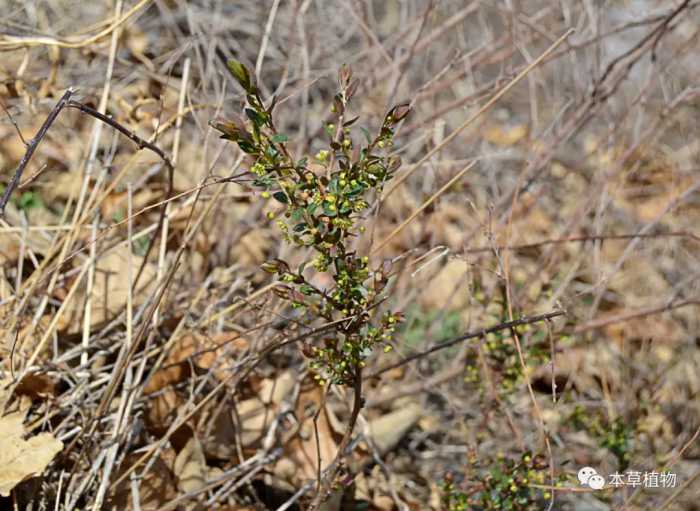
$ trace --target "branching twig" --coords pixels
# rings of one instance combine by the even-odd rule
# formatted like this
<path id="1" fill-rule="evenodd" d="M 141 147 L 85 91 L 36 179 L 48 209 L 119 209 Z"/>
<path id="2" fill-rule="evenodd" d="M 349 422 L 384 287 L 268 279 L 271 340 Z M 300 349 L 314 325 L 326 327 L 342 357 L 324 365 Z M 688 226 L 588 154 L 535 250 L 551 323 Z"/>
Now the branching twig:
<path id="1" fill-rule="evenodd" d="M 25 147 L 29 144 L 25 139 L 19 127 L 9 111 L 6 107 L 2 101 L 0 101 L 0 106 L 3 110 L 7 116 L 11 124 L 12 124 Z"/>
<path id="2" fill-rule="evenodd" d="M 553 311 L 551 312 L 531 317 L 524 317 L 479 330 L 474 332 L 470 332 L 456 337 L 447 339 L 438 343 L 430 349 L 412 354 L 400 361 L 382 368 L 364 378 L 374 378 L 386 372 L 426 356 L 464 341 L 485 336 L 491 333 L 548 320 L 565 315 L 565 311 Z"/>
<path id="3" fill-rule="evenodd" d="M 110 117 L 82 103 L 69 99 L 75 91 L 70 87 L 64 94 L 51 111 L 49 115 L 35 136 L 27 145 L 27 149 L 17 168 L 0 201 L 0 218 L 4 216 L 4 210 L 13 192 L 18 185 L 24 171 L 36 149 L 61 111 L 66 107 L 74 108 L 103 122 L 121 133 L 138 145 L 139 149 L 147 149 L 156 154 L 164 163 L 168 170 L 168 181 L 165 200 L 162 205 L 157 226 L 147 248 L 140 267 L 133 282 L 133 287 L 136 288 L 141 277 L 156 238 L 161 230 L 165 218 L 167 201 L 172 195 L 174 176 L 174 167 L 168 156 L 156 145 L 140 137 L 117 121 Z"/>
<path id="4" fill-rule="evenodd" d="M 469 339 L 483 337 L 490 333 L 548 320 L 564 315 L 565 311 L 553 311 L 548 313 L 532 317 L 525 317 L 521 318 L 445 340 L 429 349 L 409 356 L 403 360 L 380 369 L 370 375 L 363 378 L 361 368 L 356 368 L 354 387 L 354 405 L 346 431 L 340 444 L 335 459 L 326 470 L 319 484 L 319 489 L 309 509 L 317 510 L 323 501 L 338 472 L 341 461 L 350 442 L 356 422 L 364 402 L 362 395 L 362 383 L 363 379 L 376 377 L 386 372 L 433 353 Z"/>
<path id="5" fill-rule="evenodd" d="M 33 154 L 60 112 L 66 105 L 74 91 L 73 89 L 68 89 L 54 107 L 36 134 L 26 145 L 27 149 L 6 189 L 0 201 L 0 218 L 4 216 L 4 210 L 14 190 L 17 186 L 26 167 Z"/>

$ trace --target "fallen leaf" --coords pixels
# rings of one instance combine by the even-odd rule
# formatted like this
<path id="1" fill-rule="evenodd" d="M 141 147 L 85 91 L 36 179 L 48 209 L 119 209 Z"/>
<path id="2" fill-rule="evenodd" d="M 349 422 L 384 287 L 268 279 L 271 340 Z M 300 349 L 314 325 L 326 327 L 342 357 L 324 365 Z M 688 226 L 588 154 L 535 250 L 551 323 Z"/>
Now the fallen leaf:
<path id="1" fill-rule="evenodd" d="M 15 360 L 26 361 L 29 356 L 34 352 L 51 322 L 55 319 L 52 313 L 47 313 L 41 317 L 37 324 L 29 319 L 21 319 L 19 323 L 19 332 L 17 336 L 17 341 L 14 345 L 14 354 Z M 0 361 L 9 363 L 9 356 L 10 346 L 0 346 Z M 39 360 L 44 360 L 46 356 L 51 357 L 52 353 L 50 343 L 45 343 L 42 351 L 40 351 Z M 58 320 L 56 328 L 60 331 L 67 326 L 67 321 L 64 315 Z M 6 349 L 6 357 L 1 356 Z"/>
<path id="2" fill-rule="evenodd" d="M 275 380 L 267 379 L 261 383 L 261 389 L 257 397 L 238 402 L 237 411 L 241 426 L 241 440 L 244 447 L 251 446 L 262 438 L 271 422 L 275 419 L 279 406 L 286 395 L 290 392 L 294 385 L 294 378 L 291 372 L 287 371 L 281 375 Z"/>
<path id="3" fill-rule="evenodd" d="M 380 453 L 383 454 L 394 448 L 408 431 L 419 421 L 424 412 L 423 407 L 417 403 L 409 403 L 397 410 L 389 413 L 370 422 L 369 427 L 372 438 Z"/>
<path id="4" fill-rule="evenodd" d="M 121 220 L 126 218 L 128 203 L 128 192 L 114 192 L 105 198 L 100 204 L 100 209 L 103 217 L 111 221 Z M 162 196 L 162 194 L 147 188 L 132 194 L 132 209 L 135 213 L 147 206 Z"/>
<path id="5" fill-rule="evenodd" d="M 91 325 L 98 325 L 122 312 L 126 306 L 129 289 L 129 283 L 127 279 L 130 250 L 129 245 L 121 244 L 98 257 L 96 265 L 92 293 Z M 81 286 L 68 307 L 65 315 L 68 320 L 68 333 L 81 332 L 85 309 L 85 286 Z M 152 263 L 146 263 L 137 288 L 133 294 L 133 305 L 135 310 L 154 290 L 156 283 L 156 265 Z M 143 261 L 143 257 L 131 253 L 133 275 L 136 275 Z"/>
<path id="6" fill-rule="evenodd" d="M 177 479 L 177 486 L 180 494 L 184 494 L 196 491 L 206 484 L 208 477 L 209 471 L 201 444 L 196 436 L 193 436 L 176 457 L 174 468 L 174 473 Z"/>
<path id="7" fill-rule="evenodd" d="M 267 230 L 255 229 L 248 232 L 241 237 L 238 242 L 231 246 L 230 255 L 231 260 L 236 261 L 243 266 L 254 265 L 258 265 L 266 260 L 266 256 L 272 248 L 274 242 Z"/>
<path id="8" fill-rule="evenodd" d="M 7 279 L 5 275 L 5 269 L 0 265 L 0 302 L 4 302 L 14 297 L 13 287 Z M 6 303 L 4 306 L 0 306 L 0 312 L 4 313 L 6 310 L 10 310 Z M 0 254 L 0 262 L 3 256 Z"/>
<path id="9" fill-rule="evenodd" d="M 342 508 L 343 495 L 344 493 L 342 488 L 332 491 L 329 497 L 320 504 L 319 511 L 340 511 Z"/>
<path id="10" fill-rule="evenodd" d="M 0 372 L 0 411 L 4 410 L 6 404 L 11 396 L 9 389 L 13 380 L 9 373 L 4 374 Z"/>
<path id="11" fill-rule="evenodd" d="M 468 277 L 469 265 L 466 261 L 457 259 L 452 259 L 436 272 L 433 269 L 434 275 L 426 282 L 426 286 L 420 295 L 420 298 L 425 310 L 437 309 L 442 310 L 462 310 L 469 304 L 469 284 Z"/>
<path id="12" fill-rule="evenodd" d="M 392 498 L 386 495 L 377 494 L 373 500 L 373 504 L 378 511 L 390 511 L 394 509 L 394 502 Z"/>
<path id="13" fill-rule="evenodd" d="M 47 239 L 46 234 L 36 230 L 32 230 L 25 233 L 15 232 L 4 234 L 0 237 L 0 266 L 14 265 L 19 258 L 22 251 L 22 245 L 24 245 L 26 255 L 28 250 L 38 255 L 43 255 L 47 254 L 51 246 L 51 241 Z M 13 225 L 21 225 L 27 220 L 23 220 L 19 210 L 12 201 L 7 204 L 5 214 L 8 224 Z M 58 222 L 49 220 L 46 224 L 54 224 Z M 45 212 L 47 212 L 46 208 L 39 208 Z M 36 225 L 33 219 L 31 225 Z M 48 214 L 44 216 L 52 216 Z M 51 218 L 56 218 L 55 215 Z"/>
<path id="14" fill-rule="evenodd" d="M 155 460 L 146 476 L 140 478 L 139 495 L 140 509 L 147 510 L 158 509 L 177 497 L 176 483 L 171 469 L 175 458 L 175 454 L 172 448 L 166 448 Z M 108 508 L 113 509 L 131 510 L 135 509 L 131 492 L 132 481 L 127 478 L 118 485 L 114 490 L 108 501 Z M 140 458 L 140 454 L 130 454 L 123 462 L 117 475 L 119 477 Z"/>
<path id="15" fill-rule="evenodd" d="M 145 412 L 145 421 L 148 431 L 157 436 L 163 435 L 169 428 L 180 406 L 184 404 L 185 400 L 172 388 L 165 388 L 156 394 L 150 397 Z"/>
<path id="16" fill-rule="evenodd" d="M 26 433 L 23 424 L 28 406 L 20 405 L 20 410 L 0 417 L 0 496 L 8 497 L 12 489 L 23 481 L 42 474 L 52 460 L 63 449 L 63 443 L 55 438 L 51 433 L 41 433 L 25 440 L 24 437 Z"/>
<path id="17" fill-rule="evenodd" d="M 263 438 L 272 422 L 276 417 L 279 411 L 279 405 L 294 387 L 295 381 L 291 371 L 283 372 L 277 379 L 265 379 L 259 384 L 260 388 L 256 397 L 241 401 L 236 404 L 236 410 L 237 418 L 240 422 L 240 431 L 238 436 L 232 411 L 227 407 L 222 408 L 214 407 L 206 410 L 206 416 L 197 417 L 197 421 L 210 424 L 210 433 L 201 441 L 206 455 L 211 458 L 227 460 L 236 455 L 236 446 L 239 439 L 243 448 L 253 447 Z"/>
<path id="18" fill-rule="evenodd" d="M 146 385 L 144 390 L 145 394 L 153 393 L 167 386 L 182 382 L 190 376 L 191 368 L 190 362 L 201 369 L 207 370 L 212 369 L 215 375 L 221 381 L 229 375 L 236 361 L 236 354 L 245 351 L 249 346 L 248 341 L 235 332 L 224 332 L 211 335 L 207 335 L 195 332 L 190 332 L 183 335 L 175 344 L 163 364 L 163 368 L 156 372 Z"/>
<path id="19" fill-rule="evenodd" d="M 207 423 L 211 425 L 211 430 L 202 441 L 202 445 L 207 457 L 223 460 L 229 460 L 237 454 L 236 445 L 238 441 L 236 435 L 236 430 L 230 409 L 227 406 L 222 409 L 218 407 L 212 407 L 212 411 L 217 414 L 211 419 L 207 418 Z"/>
<path id="20" fill-rule="evenodd" d="M 24 376 L 18 384 L 15 392 L 18 395 L 26 395 L 33 398 L 56 394 L 56 383 L 49 375 L 45 374 L 32 373 Z"/>

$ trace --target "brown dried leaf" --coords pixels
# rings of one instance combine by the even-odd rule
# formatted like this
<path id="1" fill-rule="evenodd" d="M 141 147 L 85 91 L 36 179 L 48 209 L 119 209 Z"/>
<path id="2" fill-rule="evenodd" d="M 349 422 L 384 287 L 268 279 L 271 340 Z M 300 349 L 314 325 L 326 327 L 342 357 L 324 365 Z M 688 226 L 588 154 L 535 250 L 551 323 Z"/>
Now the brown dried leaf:
<path id="1" fill-rule="evenodd" d="M 53 378 L 46 374 L 35 374 L 26 374 L 18 384 L 16 390 L 16 395 L 25 395 L 31 398 L 43 397 L 43 396 L 56 394 L 56 383 Z"/>
<path id="2" fill-rule="evenodd" d="M 185 401 L 173 388 L 165 388 L 161 392 L 149 399 L 145 414 L 146 428 L 154 435 L 159 436 L 165 433 L 172 423 L 173 418 L 180 407 Z"/>
<path id="3" fill-rule="evenodd" d="M 147 510 L 157 509 L 177 498 L 176 483 L 171 469 L 175 456 L 175 454 L 171 447 L 163 451 L 156 459 L 146 477 L 140 478 L 139 495 L 140 509 Z M 129 510 L 135 509 L 131 493 L 131 481 L 127 478 L 117 486 L 109 500 L 107 508 Z M 140 458 L 139 454 L 128 455 L 118 473 L 119 477 Z"/>
<path id="4" fill-rule="evenodd" d="M 231 247 L 230 255 L 231 259 L 236 261 L 243 265 L 259 265 L 265 261 L 267 255 L 273 246 L 274 242 L 267 231 L 260 229 L 254 229 L 242 236 L 238 242 Z"/>
<path id="5" fill-rule="evenodd" d="M 63 443 L 49 433 L 41 433 L 26 440 L 22 437 L 26 434 L 23 423 L 28 406 L 20 406 L 20 410 L 0 418 L 0 496 L 8 497 L 12 489 L 20 483 L 30 478 L 40 475 L 63 447 Z"/>
<path id="6" fill-rule="evenodd" d="M 275 418 L 279 405 L 294 386 L 294 378 L 291 372 L 285 372 L 275 380 L 267 379 L 262 382 L 258 397 L 249 399 L 238 403 L 237 410 L 241 425 L 241 439 L 244 447 L 251 446 L 263 436 L 270 424 Z"/>
<path id="7" fill-rule="evenodd" d="M 380 453 L 384 454 L 394 448 L 404 435 L 416 424 L 423 414 L 423 407 L 417 403 L 409 403 L 396 410 L 372 421 L 369 426 L 373 440 Z"/>
<path id="8" fill-rule="evenodd" d="M 393 499 L 386 495 L 377 494 L 373 500 L 373 504 L 378 511 L 392 511 L 395 507 Z"/>
<path id="9" fill-rule="evenodd" d="M 128 273 L 129 246 L 122 244 L 99 257 L 96 264 L 94 283 L 91 296 L 92 300 L 91 325 L 98 325 L 120 313 L 126 306 L 129 289 L 129 283 L 125 277 Z M 157 269 L 153 263 L 146 263 L 138 287 L 134 292 L 133 299 L 135 308 L 155 289 Z M 85 290 L 81 287 L 68 308 L 66 316 L 70 318 L 69 327 L 69 333 L 81 331 L 84 314 Z M 131 253 L 133 273 L 135 276 L 143 261 L 142 257 Z"/>
<path id="10" fill-rule="evenodd" d="M 436 309 L 461 310 L 465 309 L 469 302 L 469 264 L 465 261 L 457 259 L 449 260 L 427 283 L 427 286 L 421 294 L 421 301 L 426 310 Z M 425 275 L 430 275 L 427 271 Z M 426 270 L 433 269 L 428 267 Z"/>
<path id="11" fill-rule="evenodd" d="M 103 217 L 110 220 L 124 219 L 126 218 L 128 203 L 128 192 L 114 192 L 104 199 L 99 206 Z M 144 208 L 157 199 L 161 197 L 160 193 L 148 189 L 144 189 L 133 194 L 132 199 L 132 209 L 134 213 Z"/>
<path id="12" fill-rule="evenodd" d="M 181 382 L 190 376 L 191 368 L 190 362 L 201 369 L 207 370 L 212 369 L 219 380 L 225 379 L 230 373 L 236 358 L 235 354 L 245 351 L 249 346 L 248 341 L 235 332 L 224 332 L 208 336 L 193 331 L 185 334 L 178 340 L 163 364 L 163 368 L 156 372 L 147 384 L 144 390 L 145 394 L 151 394 L 167 386 Z"/>
<path id="13" fill-rule="evenodd" d="M 7 374 L 0 373 L 0 410 L 4 410 L 6 404 L 9 400 L 11 396 L 9 388 L 13 380 L 8 372 Z"/>
<path id="14" fill-rule="evenodd" d="M 0 266 L 5 266 L 9 264 L 14 265 L 19 258 L 22 248 L 23 243 L 25 247 L 25 256 L 27 248 L 36 254 L 44 255 L 49 251 L 51 244 L 43 234 L 38 231 L 30 231 L 25 234 L 14 232 L 0 236 Z M 21 225 L 22 223 L 20 212 L 14 204 L 9 202 L 5 213 L 7 221 L 11 225 Z M 35 222 L 36 214 L 36 210 L 31 210 L 31 225 L 35 225 L 43 222 Z M 59 222 L 49 220 L 45 224 L 54 224 Z M 48 211 L 44 208 L 40 208 L 44 212 Z M 38 216 L 53 216 L 49 214 Z"/>
<path id="15" fill-rule="evenodd" d="M 236 454 L 236 445 L 240 439 L 243 448 L 251 447 L 261 440 L 276 417 L 279 410 L 279 405 L 292 389 L 294 385 L 294 378 L 291 372 L 284 372 L 276 380 L 266 379 L 261 382 L 257 397 L 241 401 L 236 404 L 236 410 L 237 418 L 240 422 L 240 436 L 237 435 L 233 412 L 225 406 L 223 410 L 218 407 L 214 407 L 204 412 L 206 415 L 197 418 L 197 422 L 202 422 L 210 425 L 211 431 L 202 441 L 204 450 L 208 457 L 225 460 L 229 459 Z"/>
<path id="16" fill-rule="evenodd" d="M 204 452 L 200 443 L 196 436 L 193 436 L 177 456 L 174 466 L 174 472 L 177 479 L 177 483 L 178 489 L 181 494 L 196 491 L 206 484 L 210 470 L 206 463 Z"/>
<path id="17" fill-rule="evenodd" d="M 19 331 L 16 344 L 14 341 L 15 336 L 10 337 L 11 341 L 5 345 L 0 345 L 0 361 L 7 370 L 9 367 L 9 355 L 14 343 L 14 354 L 15 360 L 25 360 L 34 352 L 45 333 L 49 325 L 54 318 L 52 314 L 45 314 L 40 319 L 38 324 L 34 325 L 31 319 L 26 319 L 20 320 Z M 45 344 L 39 355 L 39 360 L 44 360 L 44 358 L 51 355 L 51 351 L 50 344 Z M 57 323 L 57 329 L 60 330 L 67 326 L 67 320 L 62 316 Z"/>

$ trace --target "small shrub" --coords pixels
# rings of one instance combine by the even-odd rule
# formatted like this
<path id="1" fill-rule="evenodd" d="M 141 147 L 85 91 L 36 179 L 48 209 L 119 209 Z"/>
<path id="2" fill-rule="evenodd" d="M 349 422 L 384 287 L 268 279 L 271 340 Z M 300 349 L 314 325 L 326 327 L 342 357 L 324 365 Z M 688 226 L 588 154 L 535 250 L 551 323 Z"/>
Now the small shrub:
<path id="1" fill-rule="evenodd" d="M 265 200 L 275 200 L 280 211 L 272 208 L 267 213 L 268 218 L 275 221 L 286 242 L 301 248 L 311 247 L 316 255 L 293 269 L 286 261 L 277 259 L 266 262 L 263 269 L 278 276 L 283 284 L 276 288 L 277 294 L 301 312 L 308 325 L 318 318 L 335 326 L 323 336 L 320 344 L 305 346 L 304 354 L 312 359 L 311 365 L 320 383 L 348 384 L 355 380 L 367 357 L 378 344 L 387 348 L 402 314 L 389 311 L 376 318 L 391 267 L 370 268 L 368 256 L 358 253 L 354 247 L 356 239 L 363 233 L 362 218 L 369 209 L 369 200 L 378 194 L 401 165 L 400 158 L 391 154 L 395 127 L 410 113 L 407 105 L 396 106 L 386 114 L 378 134 L 373 137 L 364 129 L 364 137 L 353 137 L 351 129 L 359 118 L 350 116 L 348 106 L 358 84 L 348 67 L 343 67 L 339 74 L 340 89 L 333 99 L 333 120 L 326 124 L 327 148 L 295 161 L 288 150 L 288 136 L 277 131 L 273 120 L 274 98 L 266 106 L 254 81 L 245 67 L 237 61 L 229 61 L 229 70 L 246 93 L 245 114 L 248 120 L 234 119 L 214 123 L 214 127 L 222 133 L 222 138 L 235 142 L 249 157 L 252 182 Z M 322 290 L 311 283 L 310 271 L 330 273 L 334 285 Z"/>
<path id="2" fill-rule="evenodd" d="M 486 335 L 481 349 L 484 360 L 489 370 L 491 378 L 497 391 L 504 397 L 513 394 L 524 381 L 524 369 L 519 357 L 511 330 L 496 331 Z M 530 324 L 514 328 L 516 332 L 521 338 L 521 347 L 526 366 L 529 369 L 541 366 L 550 362 L 551 350 L 549 339 L 545 331 L 534 332 L 529 338 L 523 336 L 532 330 Z M 464 382 L 477 385 L 484 396 L 488 394 L 485 384 L 489 379 L 482 378 L 482 368 L 476 351 L 472 350 L 466 357 Z M 493 300 L 492 305 L 498 305 L 500 310 L 490 316 L 498 322 L 505 322 L 509 319 L 504 303 Z"/>
<path id="3" fill-rule="evenodd" d="M 588 412 L 582 405 L 576 405 L 568 421 L 576 430 L 584 430 L 597 440 L 598 444 L 612 453 L 616 458 L 618 465 L 618 470 L 623 471 L 628 469 L 632 454 L 631 439 L 634 433 L 635 428 L 620 417 L 610 421 L 600 412 Z"/>
<path id="4" fill-rule="evenodd" d="M 551 498 L 551 492 L 531 485 L 548 485 L 548 464 L 544 456 L 534 455 L 530 452 L 525 452 L 518 460 L 499 455 L 496 460 L 489 459 L 477 460 L 474 456 L 471 460 L 470 474 L 459 489 L 454 481 L 454 476 L 448 474 L 442 484 L 442 502 L 446 511 L 489 510 L 527 511 L 544 509 Z M 554 483 L 561 485 L 565 478 L 561 477 Z"/>

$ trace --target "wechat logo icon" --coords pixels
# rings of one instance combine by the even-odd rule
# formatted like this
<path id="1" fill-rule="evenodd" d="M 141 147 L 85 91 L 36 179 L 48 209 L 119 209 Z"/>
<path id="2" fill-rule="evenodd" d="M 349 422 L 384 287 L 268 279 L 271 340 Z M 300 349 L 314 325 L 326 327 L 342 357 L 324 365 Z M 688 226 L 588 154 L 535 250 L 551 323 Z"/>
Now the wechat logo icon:
<path id="1" fill-rule="evenodd" d="M 582 467 L 578 472 L 578 480 L 582 486 L 587 486 L 594 490 L 599 490 L 603 488 L 605 484 L 605 479 L 597 473 L 595 469 L 591 467 Z"/>

